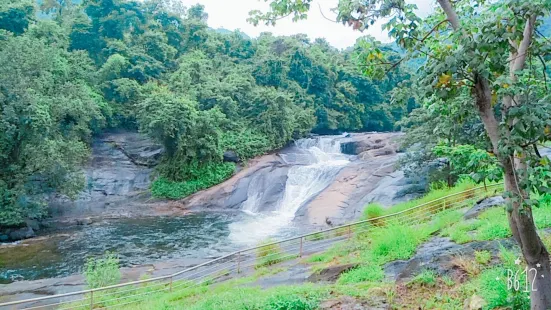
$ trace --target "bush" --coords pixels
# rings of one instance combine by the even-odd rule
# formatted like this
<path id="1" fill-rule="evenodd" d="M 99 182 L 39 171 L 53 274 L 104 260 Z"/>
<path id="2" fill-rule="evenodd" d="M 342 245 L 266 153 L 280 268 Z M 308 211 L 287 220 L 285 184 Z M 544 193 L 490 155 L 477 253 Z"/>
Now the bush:
<path id="1" fill-rule="evenodd" d="M 102 287 L 112 285 L 118 284 L 121 278 L 121 274 L 119 268 L 119 258 L 114 254 L 110 253 L 106 253 L 103 257 L 99 258 L 89 258 L 86 263 L 84 269 L 84 274 L 86 281 L 87 285 L 90 289 Z"/>
<path id="2" fill-rule="evenodd" d="M 317 309 L 318 303 L 319 305 L 319 300 L 311 299 L 298 295 L 287 295 L 279 294 L 268 299 L 266 303 L 266 309 L 275 310 L 312 310 Z"/>
<path id="3" fill-rule="evenodd" d="M 382 216 L 384 211 L 384 209 L 380 204 L 376 203 L 371 203 L 369 204 L 368 204 L 364 211 L 364 216 L 366 219 L 370 219 Z"/>
<path id="4" fill-rule="evenodd" d="M 211 163 L 186 169 L 191 171 L 184 173 L 191 175 L 191 179 L 180 182 L 172 181 L 164 177 L 160 177 L 153 182 L 151 190 L 153 196 L 159 198 L 180 199 L 196 192 L 210 187 L 220 183 L 229 178 L 235 171 L 235 163 Z"/>

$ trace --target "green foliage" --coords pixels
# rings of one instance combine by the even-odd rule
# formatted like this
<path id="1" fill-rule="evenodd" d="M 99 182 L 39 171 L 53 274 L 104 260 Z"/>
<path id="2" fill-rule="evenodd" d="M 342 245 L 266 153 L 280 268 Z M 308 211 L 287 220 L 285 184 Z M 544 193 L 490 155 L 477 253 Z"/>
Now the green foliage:
<path id="1" fill-rule="evenodd" d="M 89 258 L 86 263 L 84 267 L 84 274 L 88 288 L 92 289 L 106 286 L 118 284 L 121 278 L 121 273 L 119 267 L 119 259 L 117 255 L 110 253 L 106 253 L 103 257 L 99 258 Z"/>
<path id="2" fill-rule="evenodd" d="M 73 198 L 84 185 L 84 179 L 78 168 L 88 156 L 88 148 L 87 143 L 93 131 L 102 125 L 104 119 L 101 111 L 104 101 L 91 85 L 93 81 L 91 72 L 85 72 L 90 60 L 83 53 L 70 53 L 58 46 L 49 44 L 32 36 L 35 32 L 15 37 L 11 37 L 0 46 L 0 65 L 3 69 L 0 75 L 0 82 L 2 89 L 0 96 L 0 175 L 0 190 L 3 204 L 0 213 L 0 226 L 21 224 L 27 218 L 39 218 L 45 214 L 41 207 L 40 195 L 56 191 Z"/>
<path id="3" fill-rule="evenodd" d="M 377 203 L 371 203 L 367 205 L 367 206 L 364 210 L 363 214 L 363 218 L 366 219 L 370 219 L 379 217 L 383 215 L 384 210 L 382 206 L 383 205 L 381 205 Z"/>
<path id="4" fill-rule="evenodd" d="M 152 194 L 155 197 L 174 199 L 180 199 L 198 191 L 220 183 L 230 177 L 235 172 L 235 164 L 231 163 L 208 163 L 200 166 L 195 162 L 194 162 L 189 165 L 183 167 L 177 172 L 186 176 L 187 181 L 179 182 L 175 181 L 171 181 L 163 177 L 156 179 L 153 183 L 151 188 Z"/>
<path id="5" fill-rule="evenodd" d="M 452 147 L 447 146 L 443 144 L 439 144 L 432 149 L 436 155 L 439 156 L 447 157 L 451 164 L 452 168 L 452 173 L 458 177 L 467 176 L 473 179 L 473 181 L 477 183 L 491 181 L 497 181 L 501 180 L 503 176 L 503 172 L 496 157 L 484 150 L 478 149 L 472 145 L 459 145 Z"/>

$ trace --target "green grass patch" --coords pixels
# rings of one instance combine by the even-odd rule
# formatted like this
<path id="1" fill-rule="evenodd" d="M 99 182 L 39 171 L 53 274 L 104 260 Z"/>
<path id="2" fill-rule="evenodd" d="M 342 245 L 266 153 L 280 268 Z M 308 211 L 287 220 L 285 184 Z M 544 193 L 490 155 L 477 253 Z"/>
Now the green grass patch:
<path id="1" fill-rule="evenodd" d="M 337 283 L 340 284 L 345 284 L 363 282 L 377 282 L 381 281 L 384 277 L 384 272 L 381 266 L 377 264 L 373 264 L 365 264 L 344 273 L 340 276 Z"/>
<path id="2" fill-rule="evenodd" d="M 409 283 L 410 285 L 413 284 L 429 287 L 433 287 L 436 286 L 437 282 L 437 275 L 434 271 L 430 270 L 424 270 L 419 274 L 414 277 Z"/>
<path id="3" fill-rule="evenodd" d="M 489 263 L 492 257 L 490 252 L 485 250 L 481 251 L 475 251 L 474 254 L 476 262 L 482 265 L 485 265 Z"/>

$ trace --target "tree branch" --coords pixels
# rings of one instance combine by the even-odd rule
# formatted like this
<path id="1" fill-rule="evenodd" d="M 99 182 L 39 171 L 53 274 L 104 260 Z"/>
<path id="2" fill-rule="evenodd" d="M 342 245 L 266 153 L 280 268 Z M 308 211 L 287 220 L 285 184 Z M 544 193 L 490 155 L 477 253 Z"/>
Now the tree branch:
<path id="1" fill-rule="evenodd" d="M 319 10 L 323 18 L 324 18 L 329 21 L 336 23 L 338 23 L 337 21 L 330 19 L 326 17 L 322 10 L 321 4 L 319 2 L 318 4 Z"/>
<path id="2" fill-rule="evenodd" d="M 523 38 L 519 45 L 518 52 L 518 56 L 514 64 L 513 68 L 513 72 L 515 72 L 523 69 L 524 67 L 527 52 L 530 45 L 534 30 L 536 19 L 536 15 L 531 15 L 527 20 L 523 33 Z"/>
<path id="3" fill-rule="evenodd" d="M 547 70 L 546 64 L 544 60 L 541 55 L 538 55 L 538 57 L 540 60 L 543 66 L 543 72 L 544 82 L 545 90 L 548 91 L 547 80 L 546 70 Z"/>
<path id="4" fill-rule="evenodd" d="M 460 24 L 458 16 L 455 11 L 450 1 L 448 0 L 437 0 L 440 5 L 445 13 L 453 29 L 456 30 L 459 28 Z"/>

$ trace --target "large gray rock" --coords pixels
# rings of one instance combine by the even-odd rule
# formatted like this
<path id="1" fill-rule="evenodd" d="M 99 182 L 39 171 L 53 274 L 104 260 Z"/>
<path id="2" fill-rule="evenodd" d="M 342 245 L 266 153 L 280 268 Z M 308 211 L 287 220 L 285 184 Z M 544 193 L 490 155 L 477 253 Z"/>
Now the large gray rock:
<path id="1" fill-rule="evenodd" d="M 389 263 L 384 266 L 385 273 L 388 280 L 399 281 L 405 281 L 410 279 L 424 270 L 432 270 L 441 275 L 450 274 L 456 271 L 453 261 L 455 257 L 460 255 L 474 259 L 474 252 L 484 250 L 490 251 L 496 257 L 501 245 L 507 248 L 514 248 L 514 242 L 510 239 L 474 242 L 460 245 L 452 241 L 448 238 L 434 237 L 419 247 L 414 256 L 407 261 L 401 260 L 394 261 Z"/>
<path id="2" fill-rule="evenodd" d="M 27 226 L 27 227 L 20 228 L 12 231 L 9 234 L 9 239 L 13 240 L 14 241 L 31 238 L 36 236 L 36 234 L 32 228 Z"/>
<path id="3" fill-rule="evenodd" d="M 88 163 L 84 168 L 86 179 L 85 188 L 79 195 L 77 200 L 72 201 L 64 197 L 56 197 L 50 198 L 49 205 L 51 213 L 56 217 L 86 217 L 92 215 L 111 215 L 111 213 L 126 214 L 133 211 L 132 204 L 133 200 L 142 195 L 147 193 L 151 182 L 151 175 L 154 165 L 158 163 L 163 151 L 162 147 L 154 143 L 146 137 L 134 132 L 119 132 L 105 134 L 94 139 L 92 143 L 92 153 Z"/>
<path id="4" fill-rule="evenodd" d="M 223 161 L 226 162 L 232 162 L 237 163 L 241 161 L 239 157 L 236 152 L 232 151 L 227 151 L 223 153 Z"/>
<path id="5" fill-rule="evenodd" d="M 464 214 L 464 218 L 468 220 L 468 219 L 472 219 L 478 217 L 479 214 L 486 210 L 496 206 L 501 206 L 505 204 L 505 199 L 501 196 L 497 196 L 493 197 L 490 197 L 483 200 L 477 203 L 469 210 Z"/>
<path id="6" fill-rule="evenodd" d="M 314 273 L 308 277 L 308 281 L 316 283 L 317 282 L 328 282 L 333 283 L 337 281 L 341 274 L 348 271 L 358 267 L 358 264 L 346 264 L 344 265 L 330 266 L 321 270 L 320 272 Z"/>
<path id="7" fill-rule="evenodd" d="M 105 143 L 109 143 L 120 150 L 124 155 L 136 165 L 152 167 L 158 164 L 164 152 L 162 145 L 157 144 L 147 137 L 141 134 L 134 132 L 120 132 L 114 133 L 107 134 L 100 139 Z"/>

